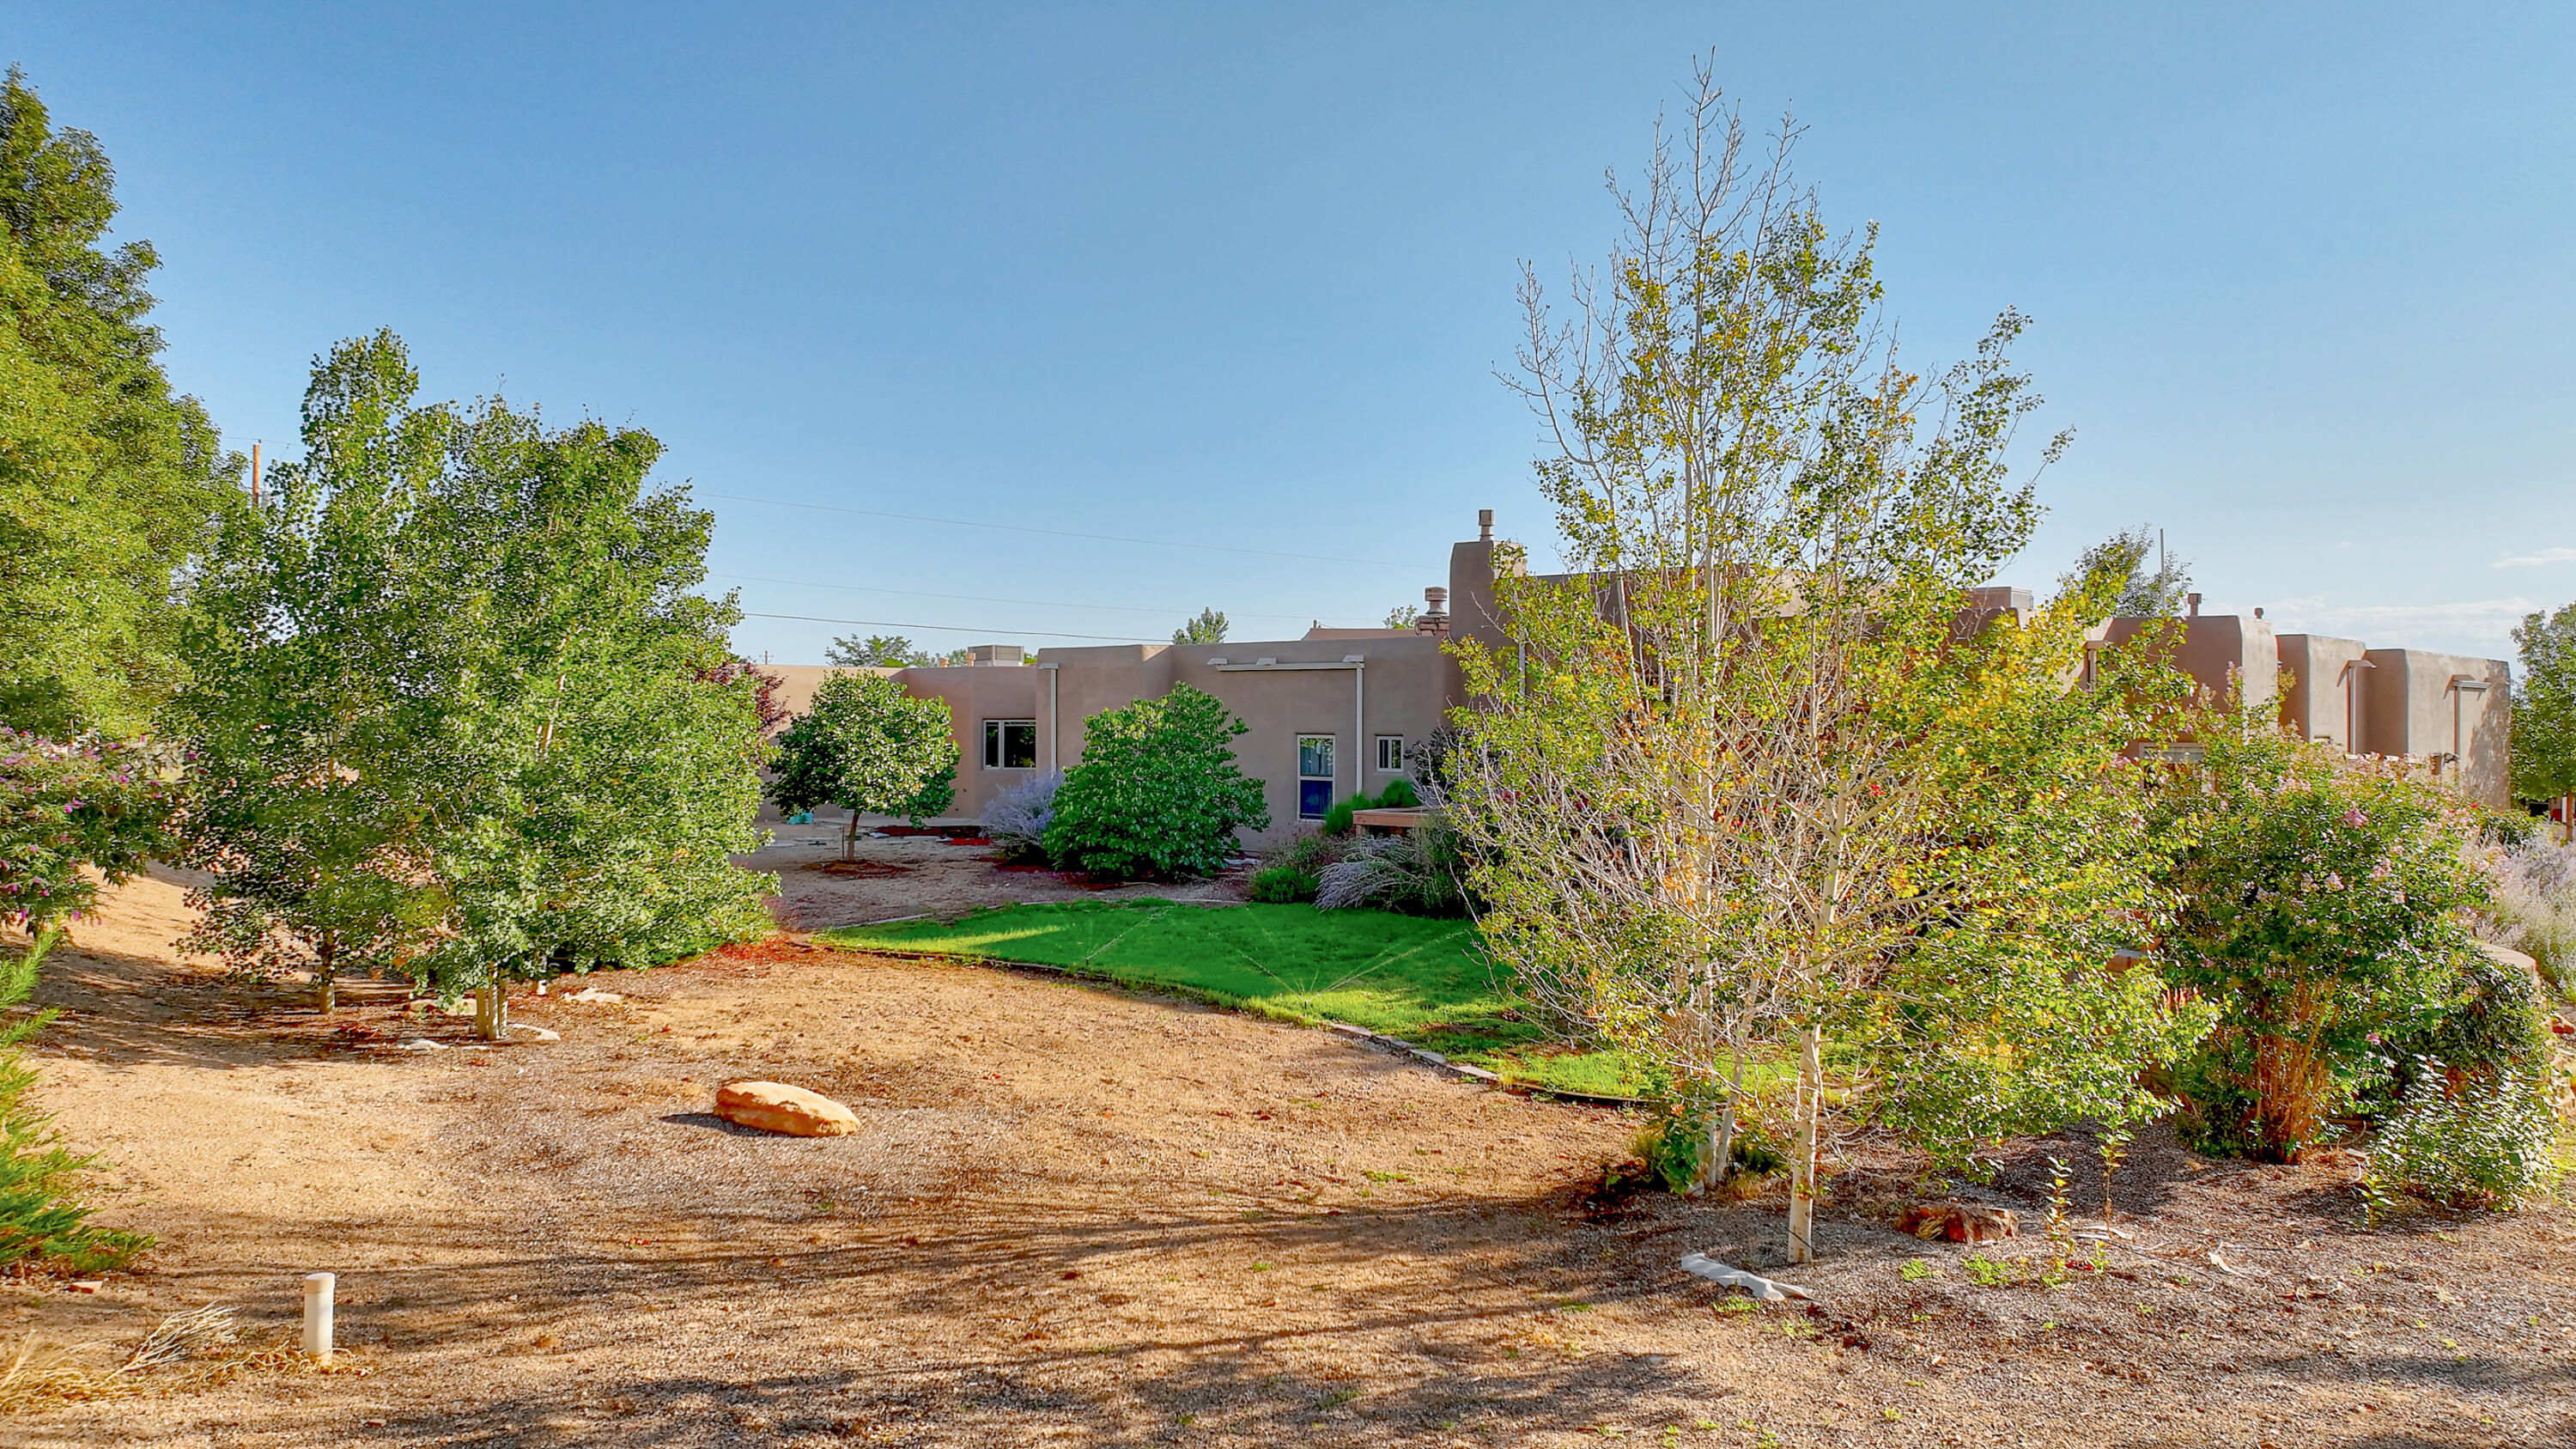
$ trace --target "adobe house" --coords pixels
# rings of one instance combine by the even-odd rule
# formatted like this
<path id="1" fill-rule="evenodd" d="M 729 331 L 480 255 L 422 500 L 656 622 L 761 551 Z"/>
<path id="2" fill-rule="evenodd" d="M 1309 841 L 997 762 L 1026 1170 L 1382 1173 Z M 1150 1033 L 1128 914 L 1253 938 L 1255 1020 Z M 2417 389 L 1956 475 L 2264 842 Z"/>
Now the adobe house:
<path id="1" fill-rule="evenodd" d="M 1300 639 L 1194 645 L 1142 644 L 1050 649 L 1034 662 L 1013 645 L 975 645 L 970 664 L 889 669 L 914 696 L 946 701 L 959 756 L 956 803 L 943 823 L 972 823 L 994 796 L 1042 772 L 1069 768 L 1081 757 L 1084 721 L 1103 710 L 1188 684 L 1213 696 L 1249 726 L 1233 747 L 1243 772 L 1263 782 L 1272 827 L 1245 840 L 1253 848 L 1285 841 L 1355 794 L 1376 794 L 1405 770 L 1406 752 L 1440 726 L 1465 693 L 1459 667 L 1440 647 L 1453 635 L 1500 645 L 1507 638 L 1496 604 L 1493 510 L 1480 510 L 1478 538 L 1452 545 L 1446 588 L 1426 588 L 1427 609 L 1413 629 L 1312 628 Z M 2262 617 L 2199 616 L 2195 594 L 2177 661 L 2213 690 L 2239 681 L 2256 702 L 2280 697 L 2284 723 L 2352 751 L 2357 730 L 2361 753 L 2416 756 L 2491 804 L 2506 805 L 2505 664 L 2301 635 L 2277 636 Z M 798 714 L 831 669 L 819 666 L 763 666 L 782 681 L 778 702 Z M 1972 622 L 2030 610 L 2026 589 L 1973 590 Z M 2116 618 L 2103 631 L 2115 648 L 2151 621 Z"/>

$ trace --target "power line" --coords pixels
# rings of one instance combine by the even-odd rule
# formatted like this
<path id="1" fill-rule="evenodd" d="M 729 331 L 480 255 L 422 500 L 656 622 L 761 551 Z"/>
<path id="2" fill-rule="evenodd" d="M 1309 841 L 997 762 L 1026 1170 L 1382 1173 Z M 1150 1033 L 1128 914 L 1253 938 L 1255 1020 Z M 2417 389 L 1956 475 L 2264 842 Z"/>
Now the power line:
<path id="1" fill-rule="evenodd" d="M 1416 569 L 1421 565 L 1334 556 L 1324 556 L 1201 543 L 1107 535 L 983 521 L 951 519 L 862 509 L 852 507 L 710 492 L 705 497 L 784 507 L 851 514 L 859 516 L 1026 533 L 1089 540 L 1210 551 L 1298 560 L 1359 564 L 1378 567 Z"/>
<path id="2" fill-rule="evenodd" d="M 1136 636 L 1112 636 L 1029 629 L 996 630 L 978 626 L 959 626 L 897 621 L 877 621 L 744 611 L 744 617 L 892 628 L 918 629 L 993 635 L 1009 634 L 1116 642 L 1161 643 L 1165 640 Z"/>
<path id="3" fill-rule="evenodd" d="M 1183 607 L 1126 606 L 1060 601 L 1046 601 L 939 593 L 721 573 L 711 573 L 710 577 L 737 581 L 959 601 L 1144 613 L 1188 617 L 1196 611 Z M 1226 611 L 1231 617 L 1288 619 L 1311 618 L 1311 615 Z"/>

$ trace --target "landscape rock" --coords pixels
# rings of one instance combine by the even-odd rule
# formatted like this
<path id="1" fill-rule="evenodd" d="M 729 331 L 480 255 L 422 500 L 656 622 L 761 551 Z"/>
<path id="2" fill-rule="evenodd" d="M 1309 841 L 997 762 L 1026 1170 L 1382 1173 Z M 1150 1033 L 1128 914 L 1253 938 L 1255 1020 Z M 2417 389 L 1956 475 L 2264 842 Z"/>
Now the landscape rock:
<path id="1" fill-rule="evenodd" d="M 625 999 L 622 995 L 601 990 L 596 987 L 587 987 L 580 991 L 568 994 L 562 999 L 570 1001 L 605 1004 L 622 1003 Z"/>
<path id="2" fill-rule="evenodd" d="M 1896 1230 L 1927 1240 L 1943 1239 L 1961 1243 L 1978 1243 L 2018 1236 L 2018 1215 L 2013 1210 L 1953 1201 L 1914 1204 L 1899 1217 Z"/>
<path id="3" fill-rule="evenodd" d="M 533 1040 L 541 1042 L 560 1041 L 560 1033 L 551 1029 L 523 1024 L 517 1025 L 512 1029 L 529 1033 Z"/>
<path id="4" fill-rule="evenodd" d="M 737 1124 L 788 1135 L 814 1137 L 845 1135 L 857 1131 L 860 1122 L 849 1108 L 821 1094 L 788 1084 L 762 1081 L 741 1081 L 724 1084 L 717 1093 L 714 1114 Z"/>
<path id="5" fill-rule="evenodd" d="M 443 1044 L 426 1038 L 414 1038 L 400 1043 L 396 1049 L 413 1052 L 433 1052 L 447 1049 Z"/>

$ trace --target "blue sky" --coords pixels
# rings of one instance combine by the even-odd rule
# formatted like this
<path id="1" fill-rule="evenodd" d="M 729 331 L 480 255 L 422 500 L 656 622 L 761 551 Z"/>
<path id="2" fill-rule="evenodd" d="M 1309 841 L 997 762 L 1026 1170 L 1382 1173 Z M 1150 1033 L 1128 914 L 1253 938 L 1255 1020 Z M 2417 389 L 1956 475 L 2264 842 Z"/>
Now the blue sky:
<path id="1" fill-rule="evenodd" d="M 1612 239 L 1603 168 L 1633 168 L 1702 51 L 1752 118 L 1796 107 L 1804 168 L 1835 223 L 1879 222 L 1891 304 L 1917 361 L 1955 356 L 2008 303 L 2038 319 L 2020 354 L 2077 444 L 2043 484 L 2052 520 L 2010 580 L 2043 586 L 2080 548 L 2125 522 L 2164 526 L 2217 609 L 2390 643 L 2501 653 L 2520 610 L 2576 600 L 2576 470 L 2568 446 L 2576 276 L 2576 11 L 2563 6 L 1059 6 L 127 6 L 0 4 L 0 37 L 64 123 L 99 133 L 119 166 L 125 233 L 158 243 L 169 367 L 237 442 L 291 449 L 305 368 L 333 339 L 389 324 L 407 338 L 435 396 L 489 393 L 648 427 L 721 520 L 712 568 L 754 611 L 959 627 L 900 629 L 927 643 L 1161 636 L 1204 603 L 1229 611 L 1241 639 L 1372 620 L 1435 582 L 1480 505 L 1543 550 L 1531 419 L 1493 377 L 1511 357 L 1519 260 L 1556 276 Z M 811 662 L 840 625 L 752 618 L 736 636 L 750 655 Z M 737 502 L 721 494 L 1212 546 L 1179 549 Z"/>

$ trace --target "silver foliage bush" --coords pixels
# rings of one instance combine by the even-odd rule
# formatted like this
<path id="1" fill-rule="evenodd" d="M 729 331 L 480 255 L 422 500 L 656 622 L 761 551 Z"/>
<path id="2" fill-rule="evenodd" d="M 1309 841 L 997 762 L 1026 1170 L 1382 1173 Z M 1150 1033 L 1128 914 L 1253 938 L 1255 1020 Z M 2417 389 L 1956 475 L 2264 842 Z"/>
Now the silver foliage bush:
<path id="1" fill-rule="evenodd" d="M 2492 913 L 2500 942 L 2532 956 L 2546 979 L 2562 992 L 2576 986 L 2576 846 L 2563 847 L 2535 840 L 2492 854 L 2490 868 L 2494 884 Z"/>
<path id="2" fill-rule="evenodd" d="M 1444 824 L 1433 819 L 1412 832 L 1359 837 L 1347 847 L 1340 860 L 1321 868 L 1315 905 L 1321 910 L 1367 907 L 1433 915 L 1452 914 L 1464 905 L 1452 840 Z"/>
<path id="3" fill-rule="evenodd" d="M 1006 858 L 1029 858 L 1043 856 L 1043 837 L 1053 818 L 1056 793 L 1065 778 L 1060 771 L 1036 775 L 996 796 L 985 808 L 981 824 L 987 838 L 992 840 Z"/>

